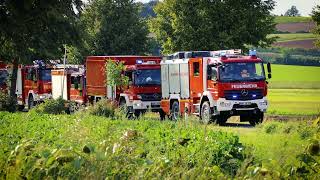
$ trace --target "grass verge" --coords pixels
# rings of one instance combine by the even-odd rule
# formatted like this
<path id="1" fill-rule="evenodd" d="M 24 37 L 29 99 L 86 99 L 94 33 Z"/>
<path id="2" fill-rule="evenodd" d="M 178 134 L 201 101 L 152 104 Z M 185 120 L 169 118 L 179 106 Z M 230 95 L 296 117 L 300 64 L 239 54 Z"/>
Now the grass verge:
<path id="1" fill-rule="evenodd" d="M 316 35 L 311 33 L 290 33 L 286 34 L 272 34 L 267 37 L 277 37 L 277 42 L 282 42 L 295 41 L 302 40 L 315 39 L 316 37 Z"/>
<path id="2" fill-rule="evenodd" d="M 273 114 L 294 115 L 319 115 L 320 113 L 320 90 L 318 89 L 270 89 L 269 91 L 268 98 L 270 103 L 269 105 L 268 114 Z"/>

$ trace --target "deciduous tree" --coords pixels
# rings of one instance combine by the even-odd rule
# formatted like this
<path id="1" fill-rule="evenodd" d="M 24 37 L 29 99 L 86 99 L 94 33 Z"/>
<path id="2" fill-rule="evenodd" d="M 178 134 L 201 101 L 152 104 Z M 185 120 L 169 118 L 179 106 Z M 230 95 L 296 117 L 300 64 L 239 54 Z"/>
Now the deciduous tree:
<path id="1" fill-rule="evenodd" d="M 148 32 L 147 27 L 139 15 L 138 5 L 132 0 L 96 0 L 89 4 L 83 13 L 81 20 L 84 31 L 84 40 L 85 46 L 88 50 L 88 54 L 93 55 L 104 55 L 127 54 L 141 54 L 145 52 Z"/>
<path id="2" fill-rule="evenodd" d="M 274 0 L 268 0 L 264 1 L 258 0 L 226 0 L 222 1 L 218 0 L 200 0 L 196 1 L 192 0 L 164 0 L 155 7 L 156 17 L 149 22 L 151 31 L 155 34 L 163 49 L 163 53 L 170 53 L 174 51 L 189 50 L 214 50 L 230 48 L 243 48 L 247 45 L 260 46 L 265 46 L 272 43 L 273 39 L 267 38 L 267 35 L 273 33 L 275 24 L 270 13 L 274 6 Z"/>
<path id="3" fill-rule="evenodd" d="M 17 66 L 20 63 L 26 63 L 30 64 L 35 59 L 45 59 L 61 57 L 63 54 L 63 44 L 75 44 L 79 38 L 76 26 L 77 22 L 77 18 L 81 10 L 82 0 L 52 0 L 48 1 L 42 0 L 5 0 L 0 2 L 0 59 L 5 60 L 14 65 L 13 74 L 11 82 L 11 96 L 15 96 L 15 89 Z"/>
<path id="4" fill-rule="evenodd" d="M 285 14 L 283 15 L 292 17 L 299 16 L 300 16 L 299 12 L 296 6 L 291 6 L 291 8 L 287 10 Z"/>
<path id="5" fill-rule="evenodd" d="M 320 47 L 320 5 L 319 5 L 315 7 L 314 8 L 312 12 L 312 17 L 313 21 L 317 22 L 316 23 L 316 26 L 314 30 L 313 29 L 313 33 L 317 35 L 317 40 L 315 44 L 318 47 Z"/>

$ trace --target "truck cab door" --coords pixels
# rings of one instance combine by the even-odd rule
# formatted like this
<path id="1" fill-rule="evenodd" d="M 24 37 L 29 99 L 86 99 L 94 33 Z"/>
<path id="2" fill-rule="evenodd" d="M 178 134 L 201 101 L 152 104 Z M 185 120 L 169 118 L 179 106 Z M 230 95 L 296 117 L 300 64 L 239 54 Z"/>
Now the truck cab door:
<path id="1" fill-rule="evenodd" d="M 216 67 L 208 66 L 207 69 L 207 87 L 208 91 L 212 94 L 212 96 L 216 101 L 219 98 L 218 93 L 218 82 L 217 84 L 218 78 L 218 71 Z"/>
<path id="2" fill-rule="evenodd" d="M 190 97 L 195 101 L 200 100 L 203 90 L 203 70 L 202 65 L 203 67 L 202 58 L 193 58 L 189 60 L 189 68 L 190 86 Z"/>

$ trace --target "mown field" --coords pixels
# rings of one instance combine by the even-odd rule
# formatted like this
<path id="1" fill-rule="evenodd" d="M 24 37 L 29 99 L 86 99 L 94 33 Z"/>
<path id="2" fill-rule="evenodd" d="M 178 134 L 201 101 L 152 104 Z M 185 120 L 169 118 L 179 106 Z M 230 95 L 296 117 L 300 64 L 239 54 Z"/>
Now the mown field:
<path id="1" fill-rule="evenodd" d="M 213 125 L 206 126 L 199 124 L 196 118 L 189 117 L 187 121 L 171 122 L 145 118 L 137 120 L 124 120 L 105 118 L 83 114 L 71 115 L 48 115 L 32 113 L 18 113 L 12 114 L 4 112 L 0 112 L 1 141 L 0 146 L 0 179 L 40 179 L 44 178 L 63 179 L 101 179 L 110 178 L 115 179 L 124 178 L 143 179 L 156 178 L 190 179 L 227 178 L 307 178 L 318 179 L 320 166 L 319 149 L 319 126 L 310 122 L 294 122 L 290 123 L 268 122 L 255 128 L 237 127 L 220 127 Z"/>
<path id="2" fill-rule="evenodd" d="M 270 103 L 269 105 L 268 114 L 289 115 L 320 115 L 320 89 L 270 89 L 269 91 L 268 98 Z"/>
<path id="3" fill-rule="evenodd" d="M 290 33 L 286 34 L 272 34 L 267 37 L 277 37 L 277 42 L 281 42 L 294 41 L 302 40 L 315 39 L 316 37 L 316 35 L 311 33 Z"/>
<path id="4" fill-rule="evenodd" d="M 272 79 L 271 79 L 269 84 L 270 88 L 275 89 L 319 89 L 320 87 L 320 67 L 308 66 L 303 66 L 285 65 L 281 65 L 273 64 L 272 67 Z"/>
<path id="5" fill-rule="evenodd" d="M 295 115 L 320 115 L 320 67 L 304 66 L 280 65 L 275 65 L 275 63 L 272 67 L 272 78 L 269 83 L 269 91 L 268 98 L 270 102 L 270 105 L 268 110 L 268 114 Z"/>
<path id="6" fill-rule="evenodd" d="M 279 16 L 275 17 L 275 23 L 279 24 L 280 23 L 293 23 L 306 22 L 310 22 L 312 20 L 311 17 L 294 17 L 282 16 Z"/>

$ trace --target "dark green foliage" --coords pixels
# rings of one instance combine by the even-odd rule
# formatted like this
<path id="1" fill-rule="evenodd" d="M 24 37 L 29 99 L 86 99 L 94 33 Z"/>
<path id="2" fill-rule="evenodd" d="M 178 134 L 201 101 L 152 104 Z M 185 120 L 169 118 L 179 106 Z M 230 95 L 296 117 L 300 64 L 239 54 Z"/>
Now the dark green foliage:
<path id="1" fill-rule="evenodd" d="M 286 16 L 293 17 L 300 16 L 299 12 L 296 6 L 291 6 L 291 8 L 287 10 L 285 14 L 283 15 Z"/>
<path id="2" fill-rule="evenodd" d="M 257 48 L 258 54 L 258 56 L 264 60 L 264 61 L 269 62 L 275 64 L 297 65 L 310 66 L 320 66 L 320 50 L 316 49 L 310 49 L 290 48 L 276 47 L 273 47 L 269 48 Z"/>
<path id="3" fill-rule="evenodd" d="M 123 55 L 142 54 L 146 52 L 147 48 L 146 46 L 148 31 L 144 22 L 141 17 L 140 19 L 138 5 L 132 0 L 97 0 L 91 2 L 84 10 L 81 18 L 81 22 L 85 47 L 88 51 L 88 55 Z"/>
<path id="4" fill-rule="evenodd" d="M 16 107 L 17 103 L 16 102 L 16 98 L 14 98 L 10 97 L 8 93 L 4 91 L 0 90 L 0 111 L 5 111 L 14 112 L 16 111 Z"/>
<path id="5" fill-rule="evenodd" d="M 175 51 L 188 50 L 211 50 L 237 48 L 245 49 L 245 45 L 264 46 L 271 44 L 274 39 L 270 39 L 265 36 L 274 32 L 274 18 L 270 13 L 274 6 L 274 1 L 270 0 L 265 1 L 255 0 L 248 1 L 244 0 L 206 1 L 182 0 L 165 0 L 157 5 L 154 9 L 157 15 L 156 18 L 150 20 L 150 25 L 151 31 L 155 34 L 163 49 L 163 53 L 170 53 Z"/>
<path id="6" fill-rule="evenodd" d="M 278 125 L 274 123 L 270 123 L 264 126 L 264 128 L 266 133 L 271 134 L 277 132 Z"/>
<path id="7" fill-rule="evenodd" d="M 139 4 L 140 8 L 140 16 L 144 18 L 152 18 L 156 17 L 156 15 L 153 9 L 159 2 L 159 0 L 152 0 L 146 3 L 141 3 Z"/>
<path id="8" fill-rule="evenodd" d="M 320 47 L 320 5 L 318 5 L 315 7 L 314 8 L 312 12 L 312 18 L 315 23 L 316 21 L 316 26 L 314 30 L 313 31 L 314 34 L 318 35 L 318 37 L 315 45 L 318 47 Z"/>
<path id="9" fill-rule="evenodd" d="M 55 99 L 51 99 L 47 100 L 43 103 L 42 103 L 35 107 L 33 111 L 37 112 L 35 113 L 53 114 L 62 114 L 66 113 L 67 109 L 67 102 L 60 97 L 61 98 Z"/>
<path id="10" fill-rule="evenodd" d="M 56 59 L 62 57 L 64 51 L 63 46 L 64 44 L 77 45 L 79 37 L 77 25 L 77 15 L 74 9 L 81 13 L 82 0 L 56 0 L 44 1 L 30 0 L 26 1 L 22 0 L 15 0 L 13 1 L 0 1 L 0 59 L 10 63 L 14 64 L 13 72 L 16 72 L 18 63 L 31 64 L 34 59 Z M 11 97 L 14 97 L 15 93 L 16 73 L 13 73 L 10 92 Z"/>
<path id="11" fill-rule="evenodd" d="M 115 112 L 117 108 L 116 104 L 112 101 L 106 99 L 102 99 L 98 101 L 98 102 L 91 106 L 89 106 L 87 112 L 92 115 L 108 117 L 114 118 L 115 116 Z"/>

